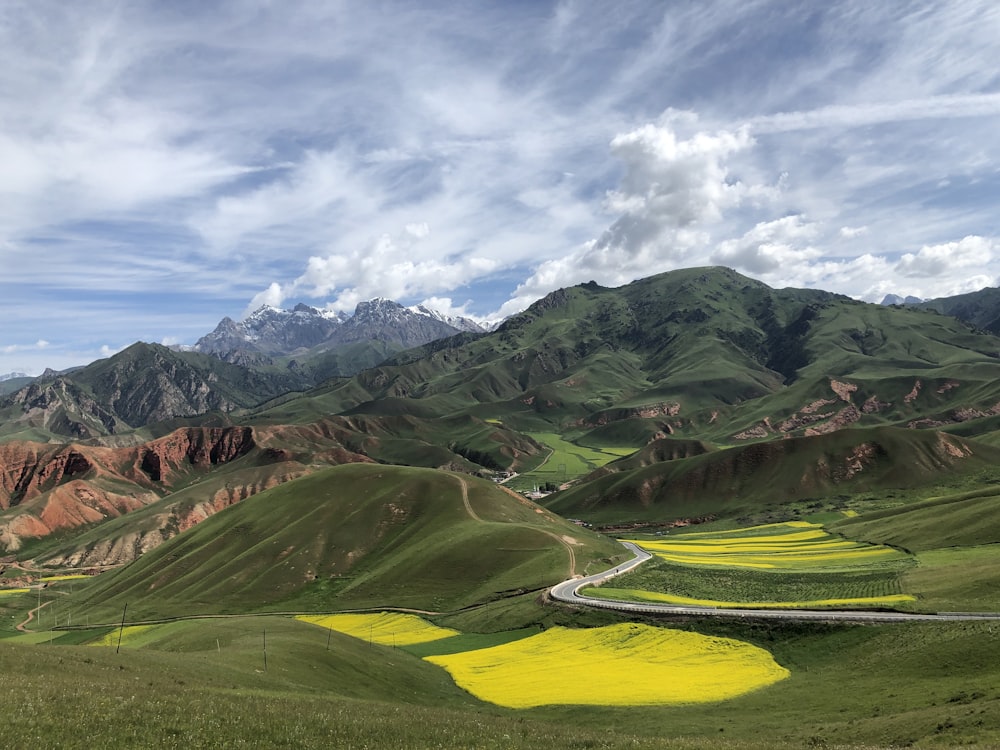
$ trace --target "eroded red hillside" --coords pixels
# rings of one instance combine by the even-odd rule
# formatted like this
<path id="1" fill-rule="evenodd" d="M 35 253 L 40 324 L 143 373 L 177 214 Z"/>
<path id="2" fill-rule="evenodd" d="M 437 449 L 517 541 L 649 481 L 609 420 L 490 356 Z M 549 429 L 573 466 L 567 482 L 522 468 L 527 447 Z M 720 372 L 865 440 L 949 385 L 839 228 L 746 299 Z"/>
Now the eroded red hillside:
<path id="1" fill-rule="evenodd" d="M 210 489 L 208 497 L 197 502 L 171 506 L 156 516 L 152 527 L 122 533 L 100 545 L 88 545 L 64 555 L 66 564 L 113 564 L 125 562 L 230 505 L 266 489 L 308 473 L 315 466 L 371 460 L 344 448 L 330 430 L 313 426 L 276 426 L 257 429 L 250 427 L 184 428 L 150 442 L 128 447 L 71 444 L 61 445 L 25 442 L 0 443 L 0 549 L 18 550 L 26 538 L 41 538 L 57 531 L 96 524 L 137 510 L 168 497 L 178 487 L 200 482 L 216 468 L 246 457 L 254 471 L 244 477 L 238 474 L 221 489 Z M 303 448 L 297 451 L 286 448 L 290 445 Z"/>

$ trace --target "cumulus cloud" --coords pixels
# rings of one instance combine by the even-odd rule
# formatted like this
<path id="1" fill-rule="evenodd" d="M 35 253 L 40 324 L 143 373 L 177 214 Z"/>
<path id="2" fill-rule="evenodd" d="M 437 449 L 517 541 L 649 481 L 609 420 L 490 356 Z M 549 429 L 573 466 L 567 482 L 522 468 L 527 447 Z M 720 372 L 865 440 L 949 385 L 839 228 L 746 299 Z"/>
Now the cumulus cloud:
<path id="1" fill-rule="evenodd" d="M 286 296 L 285 292 L 280 284 L 276 282 L 272 282 L 266 289 L 254 295 L 250 302 L 244 311 L 245 316 L 265 305 L 276 308 L 280 307 Z"/>
<path id="2" fill-rule="evenodd" d="M 367 246 L 347 252 L 338 249 L 325 256 L 310 256 L 303 274 L 285 287 L 275 282 L 254 297 L 248 309 L 254 309 L 262 304 L 280 305 L 283 300 L 298 294 L 314 298 L 334 296 L 326 304 L 327 310 L 352 311 L 359 302 L 376 297 L 404 300 L 454 289 L 497 270 L 501 264 L 493 259 L 475 256 L 446 257 L 422 256 L 416 252 L 416 246 L 430 236 L 430 227 L 424 222 L 408 223 L 398 235 L 383 234 Z"/>
<path id="3" fill-rule="evenodd" d="M 471 301 L 467 301 L 461 305 L 455 305 L 452 297 L 443 297 L 433 296 L 425 299 L 419 303 L 419 305 L 438 312 L 449 317 L 460 317 L 469 319 L 481 323 L 487 322 L 484 317 L 469 311 L 468 307 Z"/>
<path id="4" fill-rule="evenodd" d="M 812 262 L 823 255 L 820 250 L 807 243 L 818 235 L 818 225 L 805 221 L 802 216 L 795 215 L 772 221 L 759 223 L 740 238 L 721 242 L 712 255 L 713 262 L 732 266 L 739 270 L 761 276 L 767 276 Z"/>
<path id="5" fill-rule="evenodd" d="M 997 245 L 996 240 L 970 235 L 958 241 L 924 246 L 916 253 L 904 253 L 894 269 L 904 277 L 932 277 L 949 276 L 959 269 L 982 268 L 993 261 Z"/>
<path id="6" fill-rule="evenodd" d="M 677 267 L 693 260 L 693 251 L 705 249 L 710 237 L 709 228 L 722 219 L 723 213 L 749 199 L 765 199 L 774 193 L 770 186 L 745 183 L 731 176 L 728 164 L 729 157 L 754 145 L 747 130 L 700 132 L 686 138 L 674 131 L 675 113 L 668 113 L 667 121 L 643 126 L 619 135 L 611 141 L 611 150 L 625 168 L 618 188 L 606 193 L 605 210 L 618 216 L 604 232 L 565 257 L 549 260 L 537 266 L 532 275 L 516 289 L 511 299 L 500 310 L 508 315 L 557 287 L 593 279 L 604 284 L 621 284 L 645 275 Z"/>
<path id="7" fill-rule="evenodd" d="M 839 236 L 845 239 L 854 239 L 865 235 L 869 232 L 868 227 L 864 226 L 858 227 L 845 226 L 840 228 L 839 232 Z"/>

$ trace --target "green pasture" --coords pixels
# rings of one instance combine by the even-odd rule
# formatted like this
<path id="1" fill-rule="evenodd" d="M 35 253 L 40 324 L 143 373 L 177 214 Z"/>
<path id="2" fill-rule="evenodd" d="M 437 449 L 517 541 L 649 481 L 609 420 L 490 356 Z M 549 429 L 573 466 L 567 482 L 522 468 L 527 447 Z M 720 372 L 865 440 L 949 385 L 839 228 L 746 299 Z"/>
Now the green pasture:
<path id="1" fill-rule="evenodd" d="M 632 447 L 589 447 L 576 444 L 555 433 L 529 433 L 530 437 L 546 446 L 551 452 L 542 464 L 531 470 L 521 474 L 507 483 L 513 489 L 520 491 L 527 490 L 550 483 L 558 485 L 577 479 L 613 461 L 633 453 L 636 449 Z"/>
<path id="2" fill-rule="evenodd" d="M 455 686 L 445 671 L 423 661 L 413 650 L 378 645 L 281 616 L 195 619 L 152 626 L 116 653 L 114 646 L 63 645 L 61 638 L 36 645 L 0 641 L 0 698 L 6 707 L 0 733 L 2 746 L 117 747 L 356 747 L 669 748 L 710 750 L 807 747 L 992 747 L 1000 740 L 1000 645 L 989 624 L 971 623 L 883 626 L 777 625 L 690 621 L 669 626 L 744 640 L 769 650 L 792 675 L 780 683 L 729 701 L 671 707 L 548 707 L 514 711 L 479 702 Z M 486 647 L 538 633 L 537 625 L 490 635 L 470 632 L 420 647 L 438 653 Z M 554 616 L 535 604 L 520 609 L 525 619 Z M 474 616 L 484 624 L 497 619 L 489 606 Z M 95 640 L 116 630 L 88 631 Z M 576 617 L 562 608 L 560 619 Z"/>

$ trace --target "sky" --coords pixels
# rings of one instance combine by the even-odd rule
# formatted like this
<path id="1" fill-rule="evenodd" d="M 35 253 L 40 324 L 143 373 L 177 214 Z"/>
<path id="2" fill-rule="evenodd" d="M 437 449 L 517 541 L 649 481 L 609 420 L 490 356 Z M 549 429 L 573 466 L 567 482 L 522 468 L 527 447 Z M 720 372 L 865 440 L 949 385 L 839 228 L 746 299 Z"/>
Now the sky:
<path id="1" fill-rule="evenodd" d="M 878 1 L 723 0 L 431 2 L 249 0 L 242 2 L 4 0 L 0 7 L 0 373 L 63 369 L 110 355 L 137 340 L 191 345 L 226 316 L 238 319 L 262 304 L 289 308 L 298 302 L 351 312 L 358 302 L 379 296 L 490 321 L 517 312 L 553 289 L 593 280 L 608 287 L 677 268 L 722 264 L 775 287 L 816 287 L 877 303 L 888 293 L 931 298 L 996 286 L 1000 275 L 1000 7 L 994 0 Z"/>

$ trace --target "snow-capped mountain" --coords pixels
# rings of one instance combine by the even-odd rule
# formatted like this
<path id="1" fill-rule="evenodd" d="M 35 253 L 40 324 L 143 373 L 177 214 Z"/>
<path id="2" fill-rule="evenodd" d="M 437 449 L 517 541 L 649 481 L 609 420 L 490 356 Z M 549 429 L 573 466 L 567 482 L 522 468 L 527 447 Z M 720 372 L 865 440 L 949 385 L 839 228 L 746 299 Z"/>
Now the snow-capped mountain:
<path id="1" fill-rule="evenodd" d="M 407 308 L 391 300 L 377 298 L 357 305 L 353 316 L 299 304 L 289 311 L 265 305 L 238 322 L 226 316 L 213 331 L 202 338 L 193 346 L 196 351 L 213 354 L 226 360 L 246 359 L 248 355 L 282 356 L 313 350 L 321 351 L 343 345 L 367 341 L 383 342 L 397 349 L 409 348 L 465 331 L 480 332 L 486 330 L 471 320 L 447 316 L 424 306 Z"/>
<path id="2" fill-rule="evenodd" d="M 415 313 L 431 317 L 453 327 L 460 331 L 465 331 L 478 333 L 488 330 L 483 325 L 471 319 L 459 316 L 450 316 L 436 310 L 431 309 L 423 305 L 418 305 L 406 308 Z"/>

